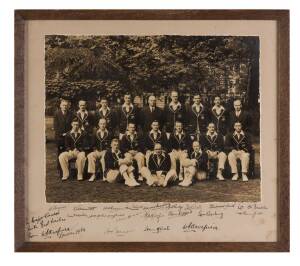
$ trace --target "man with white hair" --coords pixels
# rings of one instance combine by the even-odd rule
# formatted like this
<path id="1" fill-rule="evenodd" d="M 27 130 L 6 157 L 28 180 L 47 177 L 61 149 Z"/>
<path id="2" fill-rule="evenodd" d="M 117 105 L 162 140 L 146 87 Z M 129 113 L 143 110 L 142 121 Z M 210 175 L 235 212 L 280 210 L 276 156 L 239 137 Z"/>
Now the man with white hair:
<path id="1" fill-rule="evenodd" d="M 175 170 L 171 169 L 171 160 L 169 154 L 165 153 L 162 149 L 162 145 L 159 143 L 155 143 L 153 152 L 150 156 L 149 158 L 148 169 L 147 167 L 143 167 L 141 172 L 142 176 L 146 179 L 146 183 L 150 186 L 161 186 L 165 187 L 170 183 L 176 181 L 178 177 Z"/>
<path id="2" fill-rule="evenodd" d="M 245 109 L 244 111 L 241 99 L 235 99 L 233 104 L 234 106 L 234 111 L 231 111 L 229 115 L 229 130 L 228 130 L 231 134 L 234 130 L 234 126 L 235 122 L 240 122 L 243 126 L 243 130 L 244 130 L 249 133 L 251 131 L 251 127 L 252 121 L 250 114 Z"/>
<path id="3" fill-rule="evenodd" d="M 207 176 L 207 167 L 208 157 L 207 155 L 201 148 L 199 141 L 194 141 L 192 145 L 192 150 L 189 154 L 188 158 L 183 161 L 184 171 L 184 180 L 178 184 L 185 187 L 190 186 L 193 182 L 194 176 L 198 181 L 205 180 Z"/>
<path id="4" fill-rule="evenodd" d="M 125 185 L 132 187 L 138 186 L 140 185 L 135 179 L 133 172 L 134 170 L 132 158 L 129 155 L 125 158 L 124 154 L 120 151 L 119 146 L 119 140 L 117 139 L 113 139 L 111 143 L 111 149 L 107 150 L 104 157 L 106 169 L 105 171 L 106 181 L 110 183 L 121 182 L 125 181 Z"/>
<path id="5" fill-rule="evenodd" d="M 150 95 L 148 99 L 148 105 L 142 109 L 142 111 L 140 117 L 140 121 L 142 128 L 144 134 L 150 130 L 151 130 L 151 125 L 153 121 L 158 121 L 161 130 L 163 127 L 163 114 L 162 110 L 158 107 L 156 105 L 156 98 L 154 95 Z"/>
<path id="6" fill-rule="evenodd" d="M 67 100 L 62 99 L 60 103 L 60 108 L 54 115 L 54 124 L 55 138 L 57 146 L 57 155 L 58 155 L 65 150 L 65 137 L 67 133 L 71 130 L 71 124 L 74 117 L 74 114 L 68 110 L 68 104 L 69 104 Z"/>
<path id="7" fill-rule="evenodd" d="M 94 181 L 96 177 L 96 161 L 99 160 L 101 164 L 103 172 L 105 169 L 104 156 L 106 151 L 109 147 L 111 142 L 112 137 L 111 133 L 107 130 L 107 123 L 105 119 L 102 117 L 99 121 L 98 125 L 99 127 L 92 137 L 91 146 L 94 151 L 88 154 L 87 159 L 88 157 L 88 171 L 91 175 L 89 181 Z"/>

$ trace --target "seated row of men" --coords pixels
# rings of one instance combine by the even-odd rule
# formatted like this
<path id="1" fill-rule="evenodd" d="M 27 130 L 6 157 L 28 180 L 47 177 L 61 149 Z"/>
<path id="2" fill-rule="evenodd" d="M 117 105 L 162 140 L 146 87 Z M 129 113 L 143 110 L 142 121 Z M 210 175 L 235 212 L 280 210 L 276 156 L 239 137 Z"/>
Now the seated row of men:
<path id="1" fill-rule="evenodd" d="M 225 163 L 227 159 L 231 168 L 232 175 L 232 180 L 237 180 L 239 177 L 237 169 L 237 160 L 240 159 L 242 167 L 242 181 L 248 181 L 247 173 L 248 171 L 250 154 L 252 147 L 249 135 L 243 131 L 241 122 L 234 123 L 234 132 L 230 133 L 225 137 L 218 133 L 214 123 L 209 123 L 206 133 L 201 135 L 199 140 L 195 139 L 184 131 L 182 121 L 175 121 L 175 129 L 168 137 L 166 133 L 159 130 L 159 122 L 155 120 L 151 123 L 151 131 L 141 136 L 136 130 L 135 124 L 130 122 L 127 127 L 126 133 L 119 139 L 114 137 L 107 129 L 107 121 L 103 118 L 99 119 L 98 128 L 91 138 L 85 131 L 81 129 L 81 122 L 75 117 L 72 122 L 72 129 L 65 136 L 65 151 L 59 154 L 59 162 L 62 169 L 62 180 L 69 179 L 69 161 L 76 158 L 77 176 L 77 180 L 83 180 L 83 173 L 87 157 L 88 163 L 88 171 L 91 175 L 89 181 L 94 181 L 96 177 L 96 161 L 100 160 L 104 175 L 103 179 L 111 183 L 122 180 L 129 186 L 137 186 L 141 184 L 137 182 L 145 179 L 148 186 L 166 186 L 171 182 L 179 180 L 181 186 L 190 186 L 195 178 L 199 180 L 205 179 L 207 174 L 209 161 L 213 159 L 218 160 L 218 168 L 216 176 L 218 180 L 224 180 L 223 173 Z M 179 169 L 177 172 L 177 162 L 179 162 Z"/>

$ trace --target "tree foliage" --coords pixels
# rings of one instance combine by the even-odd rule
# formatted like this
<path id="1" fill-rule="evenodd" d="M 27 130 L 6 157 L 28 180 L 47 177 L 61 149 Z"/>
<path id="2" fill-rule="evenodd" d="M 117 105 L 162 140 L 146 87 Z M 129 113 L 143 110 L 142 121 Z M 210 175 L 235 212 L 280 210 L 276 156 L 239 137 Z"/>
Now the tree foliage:
<path id="1" fill-rule="evenodd" d="M 48 35 L 46 39 L 46 81 L 47 97 L 67 95 L 71 97 L 97 93 L 104 94 L 110 93 L 111 98 L 123 90 L 128 90 L 136 94 L 143 92 L 149 92 L 160 93 L 173 88 L 185 93 L 192 93 L 196 91 L 215 91 L 227 93 L 229 87 L 236 87 L 245 92 L 248 88 L 250 78 L 249 71 L 258 59 L 258 37 L 244 37 L 188 36 L 78 36 Z"/>

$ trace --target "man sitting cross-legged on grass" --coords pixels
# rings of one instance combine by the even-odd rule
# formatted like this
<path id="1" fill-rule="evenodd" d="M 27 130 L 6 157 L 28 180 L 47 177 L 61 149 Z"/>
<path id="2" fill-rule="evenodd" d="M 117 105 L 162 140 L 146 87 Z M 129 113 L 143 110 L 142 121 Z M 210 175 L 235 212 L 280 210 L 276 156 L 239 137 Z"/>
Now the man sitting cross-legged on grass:
<path id="1" fill-rule="evenodd" d="M 139 180 L 142 180 L 141 175 L 141 170 L 145 163 L 145 158 L 142 152 L 142 138 L 138 135 L 136 131 L 136 127 L 134 123 L 129 122 L 126 133 L 123 135 L 120 144 L 120 148 L 121 150 L 125 155 L 126 158 L 128 156 L 133 158 L 136 162 L 138 167 L 139 176 Z"/>
<path id="2" fill-rule="evenodd" d="M 148 165 L 148 169 L 147 167 L 143 167 L 141 171 L 142 176 L 146 179 L 146 183 L 150 186 L 161 186 L 166 187 L 169 183 L 174 181 L 177 179 L 177 175 L 175 170 L 171 169 L 171 162 L 169 154 L 165 153 L 162 149 L 162 145 L 160 143 L 156 143 L 154 146 L 154 150 L 152 154 L 150 155 Z"/>
<path id="3" fill-rule="evenodd" d="M 123 153 L 119 150 L 119 140 L 117 139 L 113 139 L 111 143 L 111 149 L 107 150 L 107 151 L 104 156 L 106 170 L 105 171 L 106 181 L 110 183 L 112 183 L 124 180 L 126 185 L 132 187 L 139 186 L 140 184 L 135 180 L 133 172 L 134 168 L 132 164 L 132 160 L 131 155 L 129 155 L 125 158 Z"/>
<path id="4" fill-rule="evenodd" d="M 207 165 L 208 157 L 207 153 L 206 153 L 201 150 L 200 144 L 198 141 L 194 141 L 192 145 L 193 149 L 189 154 L 189 158 L 188 158 L 183 161 L 184 171 L 184 180 L 178 184 L 181 186 L 185 186 L 186 187 L 191 185 L 194 177 L 198 180 L 201 181 L 201 180 L 205 180 L 207 175 Z"/>
<path id="5" fill-rule="evenodd" d="M 69 160 L 76 158 L 77 176 L 77 180 L 83 180 L 83 172 L 85 164 L 86 158 L 85 153 L 85 149 L 87 149 L 87 132 L 80 130 L 80 122 L 78 118 L 74 118 L 72 122 L 72 130 L 67 133 L 65 137 L 65 143 L 66 151 L 59 155 L 59 162 L 61 166 L 63 175 L 62 180 L 65 180 L 69 178 Z"/>
<path id="6" fill-rule="evenodd" d="M 229 133 L 226 138 L 226 148 L 227 148 L 229 152 L 228 157 L 229 164 L 231 168 L 231 171 L 233 175 L 232 180 L 237 180 L 239 177 L 237 169 L 237 159 L 240 159 L 241 163 L 242 171 L 242 180 L 244 181 L 248 181 L 247 173 L 249 167 L 250 153 L 252 149 L 251 141 L 250 136 L 243 131 L 241 122 L 236 122 L 235 121 L 234 126 L 235 131 L 233 133 Z"/>
<path id="7" fill-rule="evenodd" d="M 108 131 L 106 127 L 107 125 L 106 119 L 102 118 L 101 117 L 98 123 L 99 129 L 93 134 L 92 139 L 91 146 L 93 147 L 94 151 L 88 154 L 87 159 L 88 157 L 88 173 L 92 174 L 89 180 L 90 181 L 94 181 L 96 177 L 96 160 L 99 159 L 101 163 L 103 172 L 105 169 L 104 156 L 107 149 L 108 149 L 111 142 L 112 137 L 110 133 Z"/>
<path id="8" fill-rule="evenodd" d="M 220 180 L 224 180 L 223 173 L 224 167 L 226 160 L 226 155 L 224 151 L 224 139 L 222 135 L 217 133 L 215 127 L 214 123 L 209 123 L 207 129 L 208 129 L 206 134 L 201 136 L 200 141 L 203 151 L 205 151 L 208 155 L 208 159 L 216 159 L 218 160 L 218 164 L 217 179 Z"/>
<path id="9" fill-rule="evenodd" d="M 169 141 L 169 145 L 171 152 L 170 151 L 171 164 L 171 168 L 176 171 L 176 163 L 178 160 L 180 165 L 179 176 L 179 180 L 182 181 L 183 179 L 183 169 L 182 164 L 183 160 L 187 158 L 188 154 L 187 152 L 191 145 L 191 141 L 190 136 L 183 131 L 183 127 L 182 122 L 178 121 L 175 124 L 175 130 L 170 136 Z"/>

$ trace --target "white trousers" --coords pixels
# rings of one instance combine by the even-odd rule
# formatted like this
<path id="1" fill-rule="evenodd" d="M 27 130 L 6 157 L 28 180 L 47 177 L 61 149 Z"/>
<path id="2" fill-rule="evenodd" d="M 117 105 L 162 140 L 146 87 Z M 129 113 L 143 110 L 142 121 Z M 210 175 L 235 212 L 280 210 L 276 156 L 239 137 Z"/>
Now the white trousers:
<path id="1" fill-rule="evenodd" d="M 76 151 L 72 150 L 74 151 L 68 151 L 64 152 L 59 155 L 59 162 L 62 169 L 63 175 L 63 177 L 69 177 L 69 160 L 76 158 L 76 164 L 77 172 L 78 176 L 82 177 L 86 159 L 85 153 L 83 152 Z"/>
<path id="2" fill-rule="evenodd" d="M 150 170 L 146 167 L 144 167 L 141 169 L 141 173 L 142 177 L 146 179 L 146 183 L 150 186 L 156 184 L 154 185 L 162 186 L 164 182 L 165 178 L 166 179 L 168 180 L 168 184 L 177 180 L 177 176 L 176 171 L 172 169 L 167 172 L 166 176 L 163 176 L 161 171 L 157 171 L 156 174 L 151 174 Z"/>
<path id="3" fill-rule="evenodd" d="M 176 164 L 177 160 L 179 160 L 180 166 L 180 174 L 183 174 L 183 167 L 182 165 L 183 161 L 188 157 L 187 152 L 179 150 L 173 150 L 173 151 L 169 153 L 171 161 L 171 169 L 175 170 L 176 172 Z"/>
<path id="4" fill-rule="evenodd" d="M 227 157 L 225 153 L 223 152 L 219 152 L 218 154 L 215 152 L 207 151 L 208 157 L 208 159 L 218 159 L 218 169 L 224 169 L 224 167 Z"/>
<path id="5" fill-rule="evenodd" d="M 143 153 L 139 152 L 137 152 L 134 156 L 129 153 L 125 153 L 125 158 L 129 156 L 133 156 L 132 157 L 137 163 L 138 168 L 138 172 L 141 173 L 142 166 L 143 168 L 145 164 L 145 155 L 144 157 Z"/>
<path id="6" fill-rule="evenodd" d="M 153 154 L 153 151 L 149 150 L 147 150 L 145 155 L 146 165 L 148 168 L 149 159 L 151 154 Z"/>
<path id="7" fill-rule="evenodd" d="M 122 177 L 123 179 L 122 175 L 126 172 L 128 175 L 132 173 L 134 169 L 134 167 L 132 166 L 127 166 L 126 164 L 122 164 L 119 168 L 120 169 L 112 169 L 107 172 L 106 178 L 107 182 L 112 183 L 114 183 L 118 181 L 118 177 Z"/>
<path id="8" fill-rule="evenodd" d="M 194 166 L 187 166 L 189 167 L 184 167 L 184 179 L 186 180 L 193 181 L 191 180 L 195 177 L 198 181 L 205 180 L 207 176 L 207 173 L 204 171 L 200 171 Z"/>
<path id="9" fill-rule="evenodd" d="M 105 164 L 104 157 L 106 152 L 105 150 L 100 152 L 101 151 L 96 150 L 96 151 L 89 153 L 87 157 L 88 161 L 88 173 L 95 174 L 96 170 L 96 162 L 99 158 L 102 168 L 103 173 L 105 170 Z"/>
<path id="10" fill-rule="evenodd" d="M 228 159 L 231 170 L 232 173 L 235 174 L 237 173 L 237 159 L 240 159 L 242 168 L 242 173 L 247 173 L 248 171 L 250 156 L 250 154 L 242 150 L 236 151 L 238 150 L 232 150 L 228 155 Z"/>

